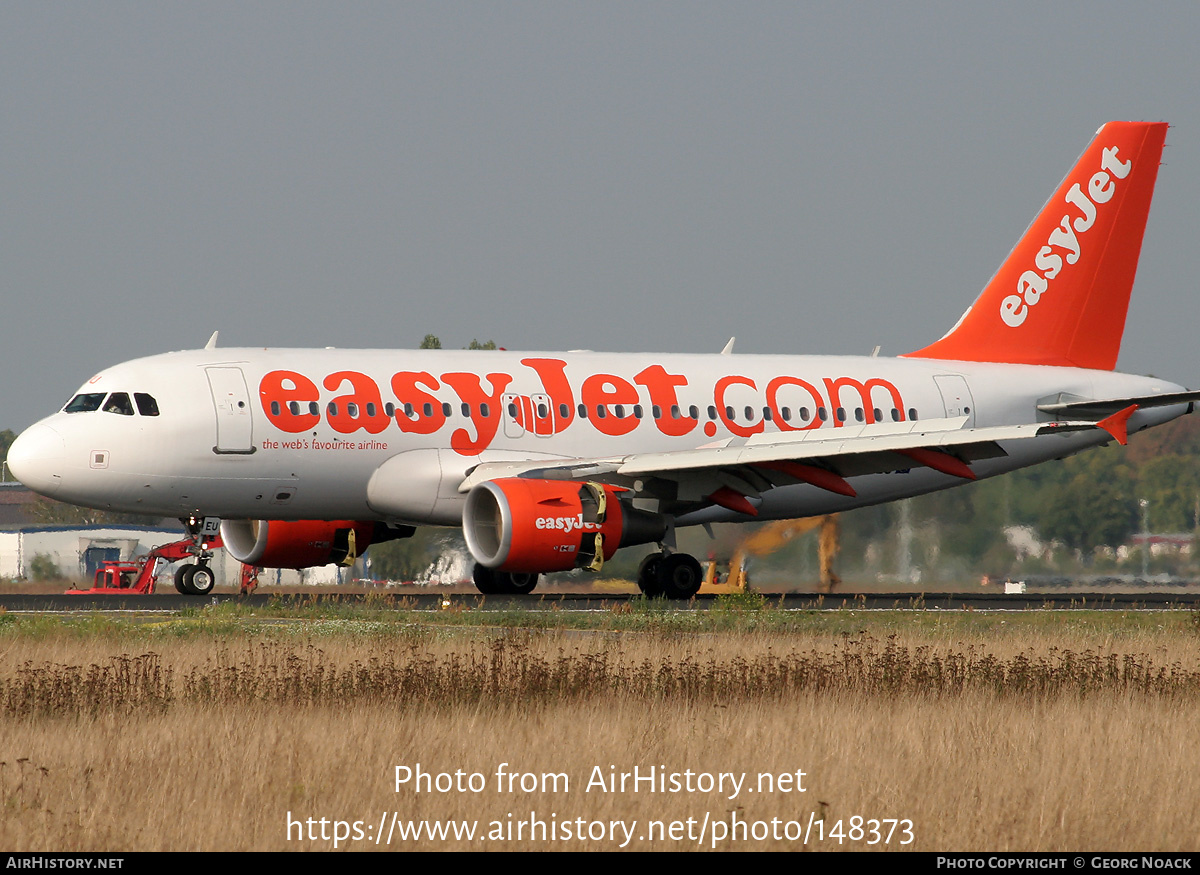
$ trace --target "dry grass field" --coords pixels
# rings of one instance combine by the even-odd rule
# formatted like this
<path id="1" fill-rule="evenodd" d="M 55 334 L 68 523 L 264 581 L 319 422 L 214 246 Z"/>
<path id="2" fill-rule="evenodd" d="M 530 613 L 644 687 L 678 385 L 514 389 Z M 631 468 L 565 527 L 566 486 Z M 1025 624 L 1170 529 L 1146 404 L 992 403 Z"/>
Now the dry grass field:
<path id="1" fill-rule="evenodd" d="M 354 849 L 649 849 L 1191 850 L 1200 842 L 1193 804 L 1200 798 L 1200 755 L 1191 730 L 1200 722 L 1200 639 L 1187 615 L 1139 626 L 1015 621 L 1005 627 L 934 623 L 914 617 L 896 624 L 856 618 L 856 633 L 794 629 L 521 631 L 345 621 L 182 633 L 172 624 L 80 629 L 9 621 L 0 627 L 0 846 L 12 850 L 280 850 L 343 847 Z M 612 793 L 611 776 L 636 769 L 678 776 L 679 792 L 643 781 Z M 415 823 L 475 823 L 475 837 L 402 837 Z M 444 786 L 396 784 L 396 768 L 418 766 Z M 500 765 L 520 782 L 496 787 Z M 733 777 L 709 789 L 705 775 Z M 791 786 L 761 782 L 789 774 Z"/>

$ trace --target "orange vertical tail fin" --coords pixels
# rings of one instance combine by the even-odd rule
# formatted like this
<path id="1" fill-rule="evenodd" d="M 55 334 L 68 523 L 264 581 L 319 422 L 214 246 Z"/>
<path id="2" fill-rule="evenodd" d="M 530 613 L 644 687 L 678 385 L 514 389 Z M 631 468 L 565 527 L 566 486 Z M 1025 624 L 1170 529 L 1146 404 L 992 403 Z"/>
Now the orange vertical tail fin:
<path id="1" fill-rule="evenodd" d="M 1168 124 L 1162 123 L 1112 122 L 1105 124 L 970 309 L 944 337 L 907 357 L 1067 366 L 1110 370 L 1115 368 L 1148 213 Z"/>

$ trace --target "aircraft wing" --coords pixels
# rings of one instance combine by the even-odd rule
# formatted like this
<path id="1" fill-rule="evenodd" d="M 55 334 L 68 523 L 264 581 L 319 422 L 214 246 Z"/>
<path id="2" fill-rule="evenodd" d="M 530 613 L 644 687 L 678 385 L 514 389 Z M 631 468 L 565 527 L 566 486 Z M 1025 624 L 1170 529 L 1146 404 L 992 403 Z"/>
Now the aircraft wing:
<path id="1" fill-rule="evenodd" d="M 458 489 L 465 492 L 482 482 L 508 476 L 562 480 L 596 480 L 629 489 L 647 497 L 663 497 L 677 505 L 719 505 L 754 516 L 753 500 L 772 487 L 806 483 L 846 496 L 856 495 L 847 478 L 924 467 L 967 479 L 976 479 L 969 465 L 978 460 L 1007 456 L 1000 443 L 1081 431 L 1103 430 L 1125 444 L 1125 424 L 1137 405 L 1131 405 L 1101 421 L 1061 421 L 966 429 L 967 417 L 865 425 L 756 435 L 747 439 L 730 439 L 687 450 L 630 454 L 619 457 L 572 460 L 548 464 L 544 461 L 485 463 L 470 471 Z"/>

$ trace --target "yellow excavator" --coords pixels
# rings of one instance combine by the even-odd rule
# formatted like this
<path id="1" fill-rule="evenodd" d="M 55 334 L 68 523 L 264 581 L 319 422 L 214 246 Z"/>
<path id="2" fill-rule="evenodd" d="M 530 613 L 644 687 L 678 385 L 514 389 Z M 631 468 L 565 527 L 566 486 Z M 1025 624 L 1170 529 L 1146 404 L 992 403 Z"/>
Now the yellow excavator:
<path id="1" fill-rule="evenodd" d="M 748 582 L 745 564 L 748 557 L 769 555 L 779 550 L 792 539 L 816 528 L 820 528 L 818 545 L 819 567 L 819 592 L 832 592 L 841 581 L 832 568 L 840 546 L 840 527 L 837 514 L 822 516 L 772 522 L 755 530 L 738 544 L 729 563 L 729 570 L 723 581 L 718 580 L 717 561 L 711 561 L 707 564 L 703 591 L 715 592 L 744 591 Z"/>

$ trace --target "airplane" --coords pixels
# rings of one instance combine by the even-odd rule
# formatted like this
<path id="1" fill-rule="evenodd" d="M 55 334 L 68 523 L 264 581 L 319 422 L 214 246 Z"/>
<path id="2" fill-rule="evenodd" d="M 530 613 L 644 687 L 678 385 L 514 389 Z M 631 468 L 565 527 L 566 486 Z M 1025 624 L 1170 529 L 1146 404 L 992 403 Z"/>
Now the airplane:
<path id="1" fill-rule="evenodd" d="M 1167 127 L 1165 123 L 1109 122 L 1095 137 L 980 295 L 942 338 L 898 358 L 732 354 L 732 342 L 719 354 L 218 348 L 173 352 L 122 363 L 91 377 L 62 409 L 22 432 L 9 451 L 8 465 L 18 479 L 42 495 L 89 507 L 181 517 L 195 541 L 197 562 L 181 567 L 176 586 L 201 595 L 213 588 L 206 539 L 218 531 L 231 555 L 246 564 L 295 568 L 351 560 L 372 543 L 413 534 L 417 526 L 462 526 L 482 593 L 528 593 L 542 574 L 578 568 L 597 570 L 621 547 L 656 544 L 639 568 L 638 586 L 646 595 L 690 599 L 703 581 L 699 561 L 675 547 L 678 527 L 822 515 L 928 493 L 1080 452 L 1190 413 L 1200 393 L 1162 379 L 1114 372 Z"/>

